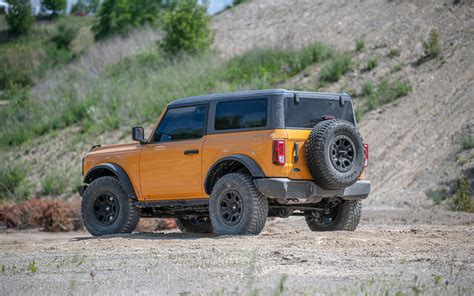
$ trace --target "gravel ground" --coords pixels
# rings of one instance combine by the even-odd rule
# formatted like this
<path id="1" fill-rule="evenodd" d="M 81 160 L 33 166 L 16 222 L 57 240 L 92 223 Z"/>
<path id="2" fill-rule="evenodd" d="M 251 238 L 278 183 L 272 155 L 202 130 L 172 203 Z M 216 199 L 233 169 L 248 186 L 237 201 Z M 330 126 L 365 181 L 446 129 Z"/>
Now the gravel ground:
<path id="1" fill-rule="evenodd" d="M 301 218 L 277 219 L 270 221 L 261 235 L 253 237 L 196 235 L 184 234 L 174 231 L 94 238 L 85 232 L 53 234 L 36 231 L 5 231 L 0 234 L 0 295 L 24 294 L 149 294 L 236 295 L 258 293 L 264 295 L 277 294 L 281 291 L 285 294 L 384 294 L 386 290 L 393 296 L 399 291 L 415 295 L 419 290 L 422 294 L 469 295 L 474 293 L 474 215 L 439 211 L 368 208 L 358 230 L 354 232 L 315 233 L 309 231 Z M 430 226 L 429 221 L 437 221 Z"/>

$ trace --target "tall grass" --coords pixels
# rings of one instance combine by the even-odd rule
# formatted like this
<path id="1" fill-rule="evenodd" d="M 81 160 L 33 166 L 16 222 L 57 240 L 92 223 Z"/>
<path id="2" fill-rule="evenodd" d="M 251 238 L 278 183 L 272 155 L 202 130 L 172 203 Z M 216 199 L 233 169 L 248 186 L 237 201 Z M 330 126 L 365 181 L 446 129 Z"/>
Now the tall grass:
<path id="1" fill-rule="evenodd" d="M 25 98 L 0 109 L 0 122 L 4 128 L 0 132 L 0 143 L 7 145 L 16 145 L 53 130 L 62 128 L 78 123 L 84 132 L 100 132 L 134 124 L 141 124 L 154 121 L 167 103 L 176 98 L 215 92 L 223 92 L 240 89 L 267 88 L 301 71 L 311 64 L 325 60 L 330 56 L 330 49 L 321 44 L 316 43 L 296 51 L 287 51 L 276 49 L 265 49 L 255 50 L 226 62 L 211 54 L 193 57 L 185 56 L 173 61 L 166 59 L 156 46 L 151 47 L 132 57 L 126 58 L 119 62 L 105 67 L 100 73 L 89 71 L 72 71 L 62 77 L 57 77 L 53 88 L 49 87 L 32 94 L 32 99 Z M 39 93 L 45 94 L 40 97 L 34 97 Z"/>

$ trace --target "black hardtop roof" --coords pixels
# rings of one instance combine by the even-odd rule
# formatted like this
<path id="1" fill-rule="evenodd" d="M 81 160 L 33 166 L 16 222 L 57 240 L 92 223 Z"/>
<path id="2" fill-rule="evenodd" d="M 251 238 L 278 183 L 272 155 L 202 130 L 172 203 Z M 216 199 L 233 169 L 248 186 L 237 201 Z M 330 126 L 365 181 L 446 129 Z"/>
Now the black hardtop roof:
<path id="1" fill-rule="evenodd" d="M 345 93 L 330 93 L 318 92 L 296 91 L 289 90 L 283 89 L 267 89 L 265 90 L 254 90 L 223 93 L 209 94 L 205 95 L 188 97 L 177 99 L 171 102 L 168 106 L 172 107 L 185 105 L 189 105 L 203 103 L 207 103 L 214 100 L 219 99 L 245 98 L 249 97 L 262 96 L 279 95 L 292 94 L 296 93 L 302 95 L 312 95 L 317 96 L 323 98 L 332 98 L 342 96 L 350 97 Z"/>

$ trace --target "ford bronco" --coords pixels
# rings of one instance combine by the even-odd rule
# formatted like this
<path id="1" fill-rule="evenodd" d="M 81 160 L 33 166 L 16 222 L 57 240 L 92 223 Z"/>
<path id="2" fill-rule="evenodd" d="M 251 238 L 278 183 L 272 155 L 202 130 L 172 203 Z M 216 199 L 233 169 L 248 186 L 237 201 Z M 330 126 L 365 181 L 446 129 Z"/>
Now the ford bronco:
<path id="1" fill-rule="evenodd" d="M 170 103 L 159 118 L 150 135 L 146 138 L 142 127 L 132 128 L 133 143 L 101 147 L 94 145 L 83 159 L 82 165 L 84 184 L 78 190 L 83 197 L 81 209 L 84 224 L 92 235 L 132 233 L 141 217 L 175 217 L 182 232 L 229 234 L 259 234 L 269 217 L 304 216 L 311 231 L 355 230 L 361 217 L 361 200 L 369 196 L 370 182 L 364 179 L 364 170 L 368 162 L 368 146 L 364 144 L 357 129 L 351 98 L 346 94 L 289 91 L 278 89 L 206 95 L 179 99 Z"/>

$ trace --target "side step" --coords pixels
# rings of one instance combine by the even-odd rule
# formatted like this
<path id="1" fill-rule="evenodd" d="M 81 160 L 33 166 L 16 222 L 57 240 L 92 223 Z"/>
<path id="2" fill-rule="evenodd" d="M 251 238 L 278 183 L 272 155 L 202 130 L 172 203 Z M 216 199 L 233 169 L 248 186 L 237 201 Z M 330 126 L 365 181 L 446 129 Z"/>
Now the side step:
<path id="1" fill-rule="evenodd" d="M 149 208 L 170 207 L 183 207 L 204 206 L 208 206 L 209 202 L 209 199 L 205 198 L 207 199 L 199 199 L 177 200 L 169 200 L 151 201 L 137 202 L 136 201 L 135 206 L 139 208 Z"/>

